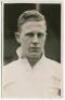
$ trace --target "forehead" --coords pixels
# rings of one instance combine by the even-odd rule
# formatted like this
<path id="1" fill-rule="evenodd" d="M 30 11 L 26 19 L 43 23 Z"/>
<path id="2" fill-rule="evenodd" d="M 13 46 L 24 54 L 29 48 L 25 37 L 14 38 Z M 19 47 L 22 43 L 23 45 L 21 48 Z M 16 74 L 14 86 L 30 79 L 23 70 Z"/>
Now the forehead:
<path id="1" fill-rule="evenodd" d="M 22 32 L 26 32 L 25 33 L 27 32 L 34 31 L 46 31 L 46 23 L 43 21 L 37 21 L 39 22 L 35 21 L 28 21 L 30 22 L 25 22 L 27 23 L 23 24 L 21 28 L 22 28 Z"/>

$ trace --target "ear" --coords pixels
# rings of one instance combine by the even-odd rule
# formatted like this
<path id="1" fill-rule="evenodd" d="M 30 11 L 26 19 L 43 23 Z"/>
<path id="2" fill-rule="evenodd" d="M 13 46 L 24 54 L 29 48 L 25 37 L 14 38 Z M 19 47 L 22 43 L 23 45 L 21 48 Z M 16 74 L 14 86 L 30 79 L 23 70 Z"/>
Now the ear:
<path id="1" fill-rule="evenodd" d="M 20 44 L 20 33 L 19 32 L 15 32 L 15 37 L 17 42 Z"/>

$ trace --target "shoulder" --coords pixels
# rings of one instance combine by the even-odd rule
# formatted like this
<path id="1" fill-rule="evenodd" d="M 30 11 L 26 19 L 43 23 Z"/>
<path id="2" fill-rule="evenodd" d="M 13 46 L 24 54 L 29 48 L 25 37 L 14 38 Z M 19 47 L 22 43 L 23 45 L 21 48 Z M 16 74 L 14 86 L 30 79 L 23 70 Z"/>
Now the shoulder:
<path id="1" fill-rule="evenodd" d="M 46 58 L 47 63 L 48 67 L 48 71 L 49 69 L 51 74 L 52 73 L 51 75 L 53 80 L 54 80 L 55 86 L 58 86 L 56 87 L 62 90 L 62 67 L 61 63 L 58 62 L 50 59 L 48 58 Z"/>
<path id="2" fill-rule="evenodd" d="M 20 60 L 18 60 L 20 59 L 16 60 L 2 67 L 2 81 L 3 85 L 8 84 L 10 82 L 14 81 L 14 79 L 15 79 L 19 69 L 20 64 Z"/>
<path id="3" fill-rule="evenodd" d="M 45 59 L 46 65 L 53 75 L 56 79 L 61 80 L 62 76 L 62 68 L 61 63 L 58 62 L 53 60 L 46 57 Z"/>
<path id="4" fill-rule="evenodd" d="M 15 69 L 21 65 L 23 60 L 21 59 L 22 60 L 18 59 L 16 60 L 15 60 L 11 62 L 4 66 L 3 65 L 2 71 L 6 71 L 9 70 L 7 71 Z"/>
<path id="5" fill-rule="evenodd" d="M 2 73 L 3 75 L 6 74 L 10 73 L 17 65 L 18 61 L 16 61 L 18 60 L 14 61 L 2 67 Z"/>
<path id="6" fill-rule="evenodd" d="M 19 59 L 18 59 L 16 60 L 15 60 L 5 65 L 4 68 L 7 67 L 11 67 L 16 65 L 19 61 Z"/>
<path id="7" fill-rule="evenodd" d="M 48 58 L 46 58 L 47 60 L 47 64 L 48 62 L 49 68 L 50 66 L 52 70 L 53 68 L 53 70 L 59 72 L 57 71 L 61 71 L 61 63 L 58 62 Z"/>
<path id="8" fill-rule="evenodd" d="M 55 68 L 55 66 L 59 67 L 61 64 L 58 62 L 49 58 L 45 57 L 46 63 L 48 63 L 48 65 L 53 65 Z"/>
<path id="9" fill-rule="evenodd" d="M 46 58 L 48 62 L 49 64 L 50 62 L 49 66 L 52 72 L 52 76 L 56 83 L 54 84 L 58 84 L 58 87 L 61 88 L 62 86 L 61 87 L 62 79 L 62 68 L 61 63 L 58 62 L 50 59 Z"/>
<path id="10" fill-rule="evenodd" d="M 46 58 L 48 63 L 49 67 L 51 67 L 52 70 L 56 72 L 55 73 L 57 72 L 58 74 L 61 70 L 61 63 L 58 62 L 48 58 Z"/>

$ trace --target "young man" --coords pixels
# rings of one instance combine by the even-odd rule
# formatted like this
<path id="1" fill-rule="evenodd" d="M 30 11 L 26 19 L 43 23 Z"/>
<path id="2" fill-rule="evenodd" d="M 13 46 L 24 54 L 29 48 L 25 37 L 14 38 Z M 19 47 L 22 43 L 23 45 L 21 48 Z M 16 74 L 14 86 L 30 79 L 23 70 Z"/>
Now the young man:
<path id="1" fill-rule="evenodd" d="M 58 97 L 59 95 L 59 90 L 61 90 L 61 69 L 60 64 L 59 64 L 56 62 L 45 57 L 45 52 L 44 48 L 46 39 L 47 31 L 47 27 L 45 17 L 37 11 L 33 10 L 29 11 L 27 11 L 20 15 L 19 19 L 18 20 L 18 32 L 16 32 L 16 38 L 17 40 L 20 44 L 20 58 L 18 60 L 14 61 L 3 68 L 2 77 L 2 96 L 5 97 L 37 97 Z"/>

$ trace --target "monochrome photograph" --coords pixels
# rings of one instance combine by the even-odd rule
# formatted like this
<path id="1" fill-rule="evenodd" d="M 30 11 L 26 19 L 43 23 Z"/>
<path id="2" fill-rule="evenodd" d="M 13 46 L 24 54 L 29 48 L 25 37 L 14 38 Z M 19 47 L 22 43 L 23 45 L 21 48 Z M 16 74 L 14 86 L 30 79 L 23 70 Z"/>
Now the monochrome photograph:
<path id="1" fill-rule="evenodd" d="M 2 30 L 3 38 L 3 57 L 2 76 L 2 98 L 59 98 L 57 97 L 61 98 L 62 96 L 62 73 L 61 54 L 61 34 L 62 36 L 61 29 L 61 3 L 3 3 L 3 7 L 2 5 L 3 11 L 2 20 L 3 32 Z"/>

